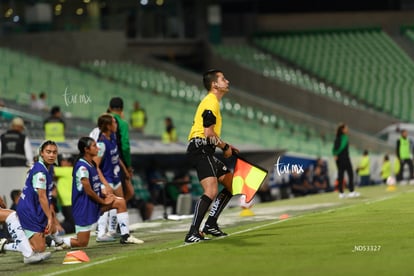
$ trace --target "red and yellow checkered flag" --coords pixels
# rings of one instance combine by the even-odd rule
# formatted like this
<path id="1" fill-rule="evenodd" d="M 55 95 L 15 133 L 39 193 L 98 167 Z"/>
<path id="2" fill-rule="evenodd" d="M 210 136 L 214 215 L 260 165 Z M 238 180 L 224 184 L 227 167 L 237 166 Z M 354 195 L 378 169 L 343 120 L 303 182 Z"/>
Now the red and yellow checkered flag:
<path id="1" fill-rule="evenodd" d="M 232 185 L 233 195 L 240 194 L 244 194 L 246 197 L 246 203 L 249 203 L 253 198 L 257 191 L 260 187 L 268 172 L 266 170 L 255 165 L 242 158 L 238 157 L 236 161 L 236 164 L 234 169 Z"/>

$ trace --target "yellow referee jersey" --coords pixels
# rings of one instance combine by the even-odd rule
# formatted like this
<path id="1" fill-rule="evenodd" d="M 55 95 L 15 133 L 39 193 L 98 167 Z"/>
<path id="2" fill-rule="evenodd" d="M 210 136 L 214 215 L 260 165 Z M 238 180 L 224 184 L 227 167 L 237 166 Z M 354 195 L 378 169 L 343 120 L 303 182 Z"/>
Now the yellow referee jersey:
<path id="1" fill-rule="evenodd" d="M 216 118 L 216 123 L 214 127 L 215 133 L 220 137 L 221 133 L 222 121 L 219 102 L 216 96 L 212 93 L 208 93 L 203 99 L 200 103 L 195 114 L 192 127 L 189 134 L 188 139 L 189 140 L 197 137 L 202 138 L 206 138 L 204 134 L 203 118 L 202 115 L 205 110 L 209 110 L 213 112 L 213 113 Z"/>

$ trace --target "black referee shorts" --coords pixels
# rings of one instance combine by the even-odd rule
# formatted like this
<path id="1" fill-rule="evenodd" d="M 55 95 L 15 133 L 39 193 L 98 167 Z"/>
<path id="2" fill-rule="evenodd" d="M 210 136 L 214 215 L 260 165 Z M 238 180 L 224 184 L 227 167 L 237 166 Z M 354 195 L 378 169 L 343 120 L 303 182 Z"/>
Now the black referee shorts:
<path id="1" fill-rule="evenodd" d="M 214 177 L 218 178 L 230 172 L 226 165 L 214 156 L 215 150 L 215 146 L 207 143 L 205 139 L 199 138 L 195 138 L 190 140 L 187 150 L 187 155 L 192 166 L 196 169 L 199 181 L 207 177 Z"/>

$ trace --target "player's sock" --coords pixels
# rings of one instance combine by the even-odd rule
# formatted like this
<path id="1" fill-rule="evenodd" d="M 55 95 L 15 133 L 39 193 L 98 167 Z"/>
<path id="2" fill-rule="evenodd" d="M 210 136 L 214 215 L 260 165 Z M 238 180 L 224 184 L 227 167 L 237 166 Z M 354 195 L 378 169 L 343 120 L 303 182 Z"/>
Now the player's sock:
<path id="1" fill-rule="evenodd" d="M 211 226 L 216 225 L 217 225 L 217 220 L 222 211 L 227 204 L 230 200 L 232 196 L 231 192 L 230 192 L 225 188 L 223 188 L 217 196 L 215 200 L 209 213 L 209 216 L 206 222 L 206 224 Z"/>
<path id="2" fill-rule="evenodd" d="M 72 237 L 64 237 L 63 240 L 64 243 L 69 246 L 72 247 L 71 242 Z"/>
<path id="3" fill-rule="evenodd" d="M 117 223 L 117 209 L 113 209 L 109 210 L 109 219 L 108 232 L 111 233 L 116 233 Z"/>
<path id="4" fill-rule="evenodd" d="M 4 248 L 6 250 L 13 251 L 17 251 L 22 252 L 23 256 L 28 257 L 32 255 L 33 251 L 20 223 L 20 222 L 16 214 L 16 212 L 12 212 L 6 219 L 8 230 L 14 242 L 12 243 L 6 244 Z"/>
<path id="5" fill-rule="evenodd" d="M 107 223 L 108 219 L 108 215 L 109 213 L 110 212 L 106 211 L 99 217 L 97 225 L 98 231 L 97 235 L 98 237 L 102 237 L 106 232 Z"/>
<path id="6" fill-rule="evenodd" d="M 202 221 L 204 217 L 207 212 L 210 205 L 212 201 L 209 197 L 203 194 L 199 199 L 196 204 L 194 210 L 194 215 L 192 223 L 190 229 L 189 233 L 199 232 L 199 229 Z"/>
<path id="7" fill-rule="evenodd" d="M 63 238 L 58 235 L 58 232 L 57 232 L 53 234 L 51 234 L 51 238 L 55 241 L 55 244 L 61 244 L 63 242 Z"/>
<path id="8" fill-rule="evenodd" d="M 121 236 L 126 235 L 124 234 L 129 234 L 129 219 L 128 212 L 124 212 L 122 213 L 118 213 L 117 216 L 118 224 L 119 222 Z"/>

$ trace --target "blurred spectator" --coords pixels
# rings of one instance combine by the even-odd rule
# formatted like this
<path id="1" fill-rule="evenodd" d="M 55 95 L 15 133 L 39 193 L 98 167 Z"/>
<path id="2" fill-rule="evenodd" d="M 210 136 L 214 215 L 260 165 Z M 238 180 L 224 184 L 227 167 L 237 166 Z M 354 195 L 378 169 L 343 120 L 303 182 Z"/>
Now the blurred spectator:
<path id="1" fill-rule="evenodd" d="M 23 166 L 30 166 L 33 160 L 33 153 L 30 141 L 28 137 L 23 133 L 25 128 L 23 119 L 19 117 L 16 117 L 11 121 L 10 128 L 8 131 L 1 135 L 0 140 L 0 164 L 2 167 Z"/>
<path id="2" fill-rule="evenodd" d="M 381 179 L 384 184 L 387 182 L 388 176 L 389 178 L 392 174 L 391 163 L 389 159 L 389 157 L 386 153 L 384 156 L 383 162 L 381 166 L 381 170 L 380 175 L 381 173 Z"/>
<path id="3" fill-rule="evenodd" d="M 134 208 L 138 209 L 141 217 L 143 221 L 147 221 L 151 219 L 154 207 L 154 205 L 151 199 L 151 197 L 147 189 L 142 183 L 141 177 L 137 176 L 135 176 L 132 180 L 133 185 L 135 190 L 135 192 L 133 196 L 128 202 L 128 208 Z"/>
<path id="4" fill-rule="evenodd" d="M 138 101 L 135 101 L 134 104 L 134 109 L 131 115 L 131 116 L 130 120 L 132 129 L 138 132 L 143 133 L 144 133 L 144 129 L 147 123 L 147 115 L 145 109 L 143 109 Z"/>
<path id="5" fill-rule="evenodd" d="M 298 174 L 297 172 L 293 172 L 290 174 L 289 183 L 292 193 L 296 196 L 304 196 L 310 194 L 314 194 L 316 191 L 315 187 L 312 184 L 310 178 L 310 169 L 306 168 L 302 174 Z"/>
<path id="6" fill-rule="evenodd" d="M 53 106 L 50 112 L 50 117 L 47 118 L 44 122 L 45 139 L 50 140 L 56 142 L 64 142 L 65 140 L 65 123 L 62 117 L 62 114 L 59 106 Z"/>
<path id="7" fill-rule="evenodd" d="M 359 185 L 362 186 L 367 186 L 371 184 L 370 177 L 370 160 L 368 150 L 364 150 L 362 157 L 356 170 L 357 172 L 360 177 L 360 181 Z"/>
<path id="8" fill-rule="evenodd" d="M 162 136 L 162 142 L 166 144 L 170 143 L 174 143 L 177 142 L 177 136 L 176 129 L 173 123 L 172 118 L 168 117 L 166 117 L 165 120 L 165 130 Z"/>
<path id="9" fill-rule="evenodd" d="M 72 180 L 73 164 L 74 160 L 71 154 L 62 154 L 60 159 L 59 166 L 54 166 L 54 175 L 57 181 L 56 182 L 57 195 L 58 205 L 60 205 L 64 220 L 61 225 L 64 230 L 66 234 L 75 232 L 75 224 L 74 219 L 72 213 Z"/>
<path id="10" fill-rule="evenodd" d="M 31 93 L 30 98 L 30 108 L 33 109 L 38 109 L 37 106 L 37 97 L 35 93 Z"/>
<path id="11" fill-rule="evenodd" d="M 331 191 L 331 186 L 330 188 L 329 183 L 326 175 L 323 174 L 323 170 L 321 166 L 317 165 L 314 169 L 313 175 L 313 179 L 312 184 L 314 188 L 315 188 L 317 192 L 327 192 Z"/>
<path id="12" fill-rule="evenodd" d="M 46 102 L 46 94 L 45 92 L 41 92 L 38 98 L 36 98 L 36 95 L 32 93 L 31 96 L 31 108 L 35 109 L 36 110 L 48 111 L 49 109 Z"/>
<path id="13" fill-rule="evenodd" d="M 398 173 L 397 176 L 397 181 L 399 181 L 403 180 L 403 176 L 404 170 L 405 165 L 408 165 L 409 169 L 409 177 L 410 182 L 414 180 L 414 172 L 413 163 L 412 159 L 411 152 L 413 145 L 412 141 L 408 138 L 408 134 L 407 130 L 403 129 L 402 131 L 401 129 L 401 137 L 397 140 L 396 151 L 396 155 L 398 159 L 400 164 L 399 168 L 400 168 Z"/>
<path id="14" fill-rule="evenodd" d="M 150 166 L 146 169 L 145 173 L 145 177 L 148 185 L 148 190 L 150 194 L 151 198 L 151 201 L 155 204 L 164 204 L 163 191 L 164 186 L 167 182 L 166 177 L 164 173 L 160 168 L 157 162 L 158 161 L 152 160 Z"/>
<path id="15" fill-rule="evenodd" d="M 321 170 L 321 175 L 326 178 L 327 182 L 329 187 L 331 187 L 331 184 L 328 170 L 328 166 L 326 161 L 319 157 L 316 161 L 316 166 L 319 166 Z"/>
<path id="16" fill-rule="evenodd" d="M 128 205 L 129 208 L 135 208 L 139 210 L 140 214 L 141 217 L 143 221 L 147 221 L 151 219 L 152 213 L 153 213 L 154 205 L 153 203 L 144 199 L 137 197 L 139 196 L 134 195 L 132 199 L 129 200 Z"/>
<path id="17" fill-rule="evenodd" d="M 10 209 L 16 211 L 17 205 L 20 198 L 21 192 L 21 190 L 12 190 L 10 194 L 10 197 L 12 201 L 12 205 L 11 203 Z"/>
<path id="18" fill-rule="evenodd" d="M 172 181 L 167 183 L 166 186 L 166 190 L 167 200 L 166 205 L 172 207 L 172 214 L 177 214 L 177 201 L 180 194 L 188 194 L 190 190 L 189 187 L 190 183 L 190 177 L 188 173 L 186 172 L 177 172 L 174 177 Z"/>

